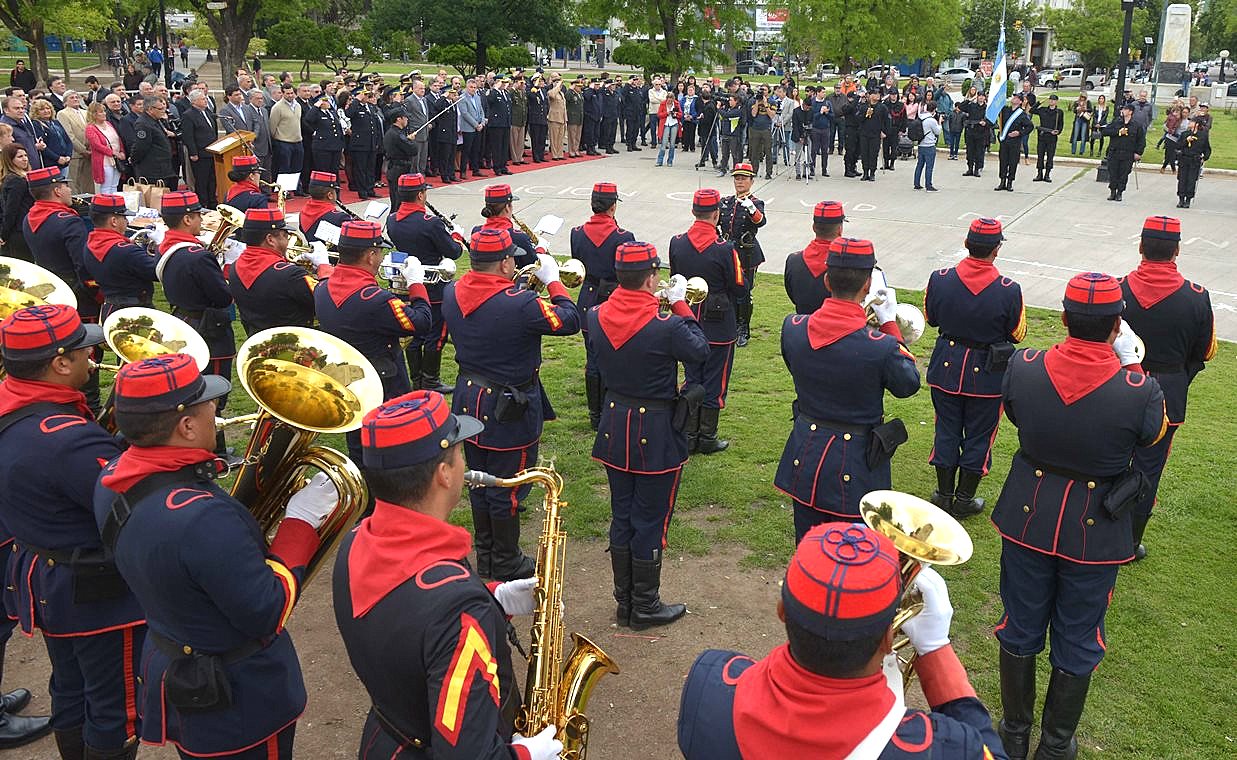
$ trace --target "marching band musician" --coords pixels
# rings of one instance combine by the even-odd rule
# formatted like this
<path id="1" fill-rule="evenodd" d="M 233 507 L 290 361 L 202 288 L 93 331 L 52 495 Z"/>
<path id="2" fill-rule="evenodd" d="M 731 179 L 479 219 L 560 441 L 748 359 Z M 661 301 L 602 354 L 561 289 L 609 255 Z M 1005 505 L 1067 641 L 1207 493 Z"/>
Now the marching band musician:
<path id="1" fill-rule="evenodd" d="M 561 747 L 552 725 L 534 737 L 512 736 L 512 717 L 521 702 L 506 638 L 507 616 L 534 612 L 536 578 L 485 584 L 467 562 L 472 541 L 466 529 L 449 524 L 448 517 L 458 503 L 465 465 L 460 443 L 483 432 L 483 424 L 473 416 L 452 414 L 442 394 L 422 390 L 389 400 L 365 416 L 361 429 L 365 474 L 376 501 L 374 512 L 343 538 L 335 563 L 333 581 L 334 614 L 350 660 L 373 702 L 360 738 L 360 759 L 409 760 L 420 757 L 525 760 L 556 760 Z"/>
<path id="2" fill-rule="evenodd" d="M 448 221 L 427 210 L 426 203 L 429 186 L 423 174 L 403 174 L 398 181 L 399 208 L 386 219 L 387 232 L 396 250 L 415 255 L 424 266 L 437 266 L 445 259 L 458 260 L 465 250 L 462 232 L 449 226 Z M 431 322 L 428 329 L 419 331 L 405 347 L 404 352 L 412 388 L 450 394 L 454 389 L 441 381 L 442 352 L 446 339 L 446 327 L 442 315 L 443 282 L 425 285 L 431 312 Z"/>
<path id="3" fill-rule="evenodd" d="M 686 302 L 686 278 L 675 274 L 665 292 L 672 314 L 660 317 L 657 293 L 661 261 L 651 243 L 626 242 L 618 246 L 612 267 L 618 286 L 604 303 L 588 311 L 589 337 L 606 398 L 591 456 L 606 467 L 611 499 L 610 545 L 618 625 L 640 630 L 673 622 L 686 613 L 685 604 L 663 604 L 659 593 L 663 551 L 683 465 L 688 457 L 685 429 L 690 405 L 698 404 L 703 390 L 699 385 L 680 399 L 677 387 L 679 362 L 698 365 L 707 359 L 710 345 Z"/>
<path id="4" fill-rule="evenodd" d="M 260 185 L 262 170 L 257 155 L 238 155 L 233 158 L 231 168 L 227 176 L 234 183 L 228 191 L 225 203 L 243 212 L 253 208 L 269 208 L 269 195 Z"/>
<path id="5" fill-rule="evenodd" d="M 843 224 L 846 220 L 842 204 L 835 201 L 821 201 L 814 207 L 812 228 L 816 238 L 802 250 L 789 255 L 785 265 L 784 286 L 797 314 L 810 314 L 815 312 L 830 294 L 824 278 L 828 268 L 828 253 L 830 242 L 843 234 Z"/>
<path id="6" fill-rule="evenodd" d="M 1156 379 L 1164 395 L 1169 426 L 1161 440 L 1152 446 L 1135 448 L 1134 465 L 1148 477 L 1147 493 L 1131 512 L 1136 561 L 1146 557 L 1143 535 L 1156 499 L 1159 483 L 1167 462 L 1175 432 L 1184 423 L 1189 385 L 1217 352 L 1213 313 L 1207 288 L 1184 279 L 1177 269 L 1176 260 L 1180 250 L 1180 219 L 1154 215 L 1145 220 L 1141 235 L 1140 252 L 1142 259 L 1139 267 L 1121 280 L 1125 308 L 1123 318 L 1145 342 L 1146 357 L 1140 362 L 1145 374 Z"/>
<path id="7" fill-rule="evenodd" d="M 634 233 L 621 229 L 615 219 L 619 196 L 616 184 L 608 182 L 599 182 L 594 185 L 591 195 L 592 216 L 583 224 L 571 230 L 571 257 L 584 262 L 585 276 L 576 304 L 582 313 L 594 307 L 604 303 L 617 286 L 615 275 L 615 255 L 618 247 L 625 243 L 634 241 Z M 585 371 L 585 386 L 590 424 L 593 430 L 598 429 L 604 392 L 596 362 L 596 353 L 588 337 L 589 326 L 586 319 L 582 326 L 586 354 Z"/>
<path id="8" fill-rule="evenodd" d="M 337 172 L 310 171 L 308 189 L 310 200 L 306 202 L 298 217 L 299 227 L 308 242 L 322 241 L 317 235 L 319 223 L 324 221 L 342 229 L 343 223 L 355 218 L 345 210 L 341 208 L 338 202 L 340 186 Z"/>
<path id="9" fill-rule="evenodd" d="M 310 326 L 314 319 L 314 289 L 318 282 L 300 266 L 286 258 L 290 229 L 280 209 L 251 209 L 245 213 L 244 223 L 238 236 L 247 246 L 233 266 L 229 284 L 243 326 L 249 336 L 268 327 L 295 325 Z M 310 251 L 309 257 L 319 277 L 329 276 L 330 268 L 325 251 Z"/>
<path id="10" fill-rule="evenodd" d="M 930 500 L 959 519 L 983 512 L 984 500 L 976 496 L 979 480 L 988 473 L 1000 416 L 1001 381 L 1015 345 L 1027 335 L 1025 309 L 1019 283 L 1001 275 L 994 263 L 1004 239 L 1000 220 L 979 217 L 971 222 L 965 243 L 968 254 L 956 267 L 940 269 L 932 274 L 925 290 L 925 315 L 927 323 L 940 329 L 926 374 L 935 412 L 935 437 L 930 460 L 936 471 L 938 485 Z"/>
<path id="11" fill-rule="evenodd" d="M 91 200 L 91 219 L 93 226 L 87 237 L 87 254 L 83 256 L 86 270 L 100 288 L 104 301 L 100 308 L 99 319 L 101 324 L 115 309 L 134 306 L 153 307 L 154 284 L 157 280 L 156 267 L 159 258 L 150 254 L 145 247 L 130 241 L 125 234 L 127 227 L 127 211 L 124 197 L 117 194 L 97 194 Z"/>
<path id="12" fill-rule="evenodd" d="M 914 667 L 931 712 L 905 707 L 901 673 L 887 661 L 895 632 L 892 625 L 902 594 L 899 554 L 890 539 L 862 525 L 827 524 L 813 527 L 798 546 L 786 572 L 777 609 L 788 639 L 759 662 L 734 651 L 707 650 L 696 659 L 683 688 L 678 725 L 678 744 L 687 760 L 736 760 L 740 758 L 805 757 L 907 759 L 920 757 L 959 760 L 1006 760 L 993 726 L 949 640 L 953 610 L 944 580 L 933 568 L 924 568 L 913 583 L 923 595 L 924 610 L 901 626 L 918 655 Z"/>
<path id="13" fill-rule="evenodd" d="M 508 232 L 515 247 L 514 254 L 516 269 L 538 262 L 538 254 L 545 252 L 535 244 L 527 233 L 515 228 L 512 201 L 520 199 L 513 194 L 508 184 L 498 184 L 485 187 L 485 205 L 481 212 L 486 222 L 473 228 L 472 234 L 485 229 L 504 230 Z"/>
<path id="14" fill-rule="evenodd" d="M 511 282 L 516 270 L 517 247 L 507 229 L 485 229 L 473 234 L 470 247 L 471 270 L 458 281 L 445 287 L 442 310 L 459 368 L 452 404 L 453 413 L 474 415 L 487 424 L 486 430 L 464 445 L 468 467 L 505 478 L 535 464 L 544 421 L 557 418 L 539 379 L 542 335 L 571 336 L 580 330 L 580 317 L 576 305 L 558 279 L 558 265 L 552 256 L 542 253 L 536 277 L 547 286 L 549 301 Z M 530 577 L 534 572 L 534 562 L 522 553 L 518 544 L 520 503 L 532 486 L 517 489 L 489 487 L 470 489 L 479 575 L 504 581 Z"/>
<path id="15" fill-rule="evenodd" d="M 822 522 L 858 520 L 860 499 L 869 491 L 891 488 L 890 462 L 896 448 L 908 437 L 901 419 L 884 422 L 883 396 L 886 390 L 901 399 L 911 396 L 920 388 L 920 375 L 913 356 L 904 346 L 896 321 L 896 292 L 885 284 L 877 290 L 884 300 L 871 306 L 880 325 L 879 332 L 869 327 L 863 303 L 872 285 L 876 259 L 871 241 L 837 237 L 830 245 L 826 283 L 832 294 L 812 315 L 789 315 L 782 324 L 781 353 L 795 383 L 794 421 L 773 484 L 793 499 L 796 543 L 801 540 L 811 527 Z"/>
<path id="16" fill-rule="evenodd" d="M 732 172 L 735 194 L 722 198 L 720 204 L 718 226 L 725 238 L 733 243 L 743 269 L 744 287 L 735 302 L 738 347 L 746 346 L 750 338 L 750 324 L 753 311 L 752 291 L 756 285 L 755 278 L 758 267 L 765 259 L 760 243 L 756 238 L 758 230 L 768 222 L 764 212 L 764 201 L 755 197 L 751 190 L 755 173 L 750 163 L 737 163 Z"/>
<path id="17" fill-rule="evenodd" d="M 6 605 L 27 636 L 40 629 L 52 666 L 51 686 L 52 720 L 8 714 L 22 706 L 15 694 L 13 707 L 5 695 L 0 732 L 4 748 L 18 747 L 54 729 L 61 758 L 134 758 L 137 751 L 136 677 L 145 628 L 143 612 L 103 550 L 93 515 L 92 493 L 102 465 L 120 452 L 117 444 L 96 422 L 80 390 L 91 373 L 90 349 L 104 341 L 99 325 L 84 325 L 71 306 L 43 305 L 18 310 L 0 325 L 0 338 L 7 377 L 0 386 L 0 521 L 11 532 L 12 552 L 8 552 L 8 587 Z"/>
<path id="18" fill-rule="evenodd" d="M 295 724 L 307 701 L 296 650 L 284 627 L 297 600 L 306 565 L 319 545 L 316 529 L 339 501 L 334 487 L 321 472 L 289 499 L 285 516 L 269 548 L 249 511 L 212 481 L 218 472 L 214 453 L 216 401 L 230 389 L 229 381 L 216 375 L 200 375 L 192 357 L 177 353 L 125 364 L 115 382 L 116 422 L 131 447 L 106 466 L 93 495 L 96 521 L 122 575 L 145 611 L 148 629 L 141 657 L 140 689 L 141 739 L 148 744 L 173 744 L 182 757 L 291 759 Z"/>
<path id="19" fill-rule="evenodd" d="M 744 271 L 739 254 L 733 243 L 718 237 L 720 195 L 716 189 L 701 189 L 694 192 L 692 209 L 695 220 L 687 232 L 673 237 L 669 245 L 670 272 L 689 278 L 697 275 L 706 281 L 709 295 L 703 303 L 692 307 L 710 345 L 708 357 L 702 362 L 684 364 L 685 381 L 689 385 L 704 385 L 705 393 L 702 403 L 685 427 L 689 453 L 713 454 L 728 449 L 729 441 L 717 437 L 720 411 L 724 408 L 737 333 L 736 303 L 746 292 Z"/>
<path id="20" fill-rule="evenodd" d="M 314 294 L 315 310 L 322 330 L 350 344 L 363 354 L 375 368 L 382 381 L 384 400 L 405 394 L 412 390 L 400 345 L 400 339 L 423 334 L 430 329 L 431 318 L 428 297 L 424 284 L 424 270 L 417 258 L 409 256 L 402 268 L 409 290 L 407 302 L 378 285 L 376 277 L 384 256 L 384 240 L 381 226 L 371 221 L 348 221 L 343 224 L 338 245 L 339 261 L 329 278 L 318 283 Z M 361 461 L 360 432 L 353 431 L 346 434 L 351 460 Z"/>
<path id="21" fill-rule="evenodd" d="M 1052 671 L 1042 714 L 1040 741 L 1035 757 L 1041 760 L 1075 757 L 1077 728 L 1092 676 L 1106 652 L 1104 620 L 1120 565 L 1131 560 L 1134 552 L 1129 514 L 1144 487 L 1144 476 L 1129 464 L 1137 446 L 1153 446 L 1167 431 L 1164 395 L 1156 381 L 1141 372 L 1135 351 L 1136 336 L 1122 325 L 1120 316 L 1125 307 L 1119 282 L 1106 274 L 1090 273 L 1074 276 L 1066 286 L 1062 319 L 1068 331 L 1067 339 L 1048 350 L 1022 349 L 1012 357 L 1002 383 L 1004 412 L 1018 429 L 1019 448 L 991 518 L 1002 538 L 1000 590 L 1004 611 L 994 633 L 1000 643 L 1000 686 L 1004 713 L 998 729 L 1011 759 L 1027 758 L 1036 696 L 1036 660 L 1050 630 Z"/>

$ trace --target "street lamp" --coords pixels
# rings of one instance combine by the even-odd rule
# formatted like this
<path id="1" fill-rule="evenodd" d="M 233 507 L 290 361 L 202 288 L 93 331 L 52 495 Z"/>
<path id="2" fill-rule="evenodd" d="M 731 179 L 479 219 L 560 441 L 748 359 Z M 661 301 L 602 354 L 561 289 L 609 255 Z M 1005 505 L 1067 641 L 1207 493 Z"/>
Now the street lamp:
<path id="1" fill-rule="evenodd" d="M 1125 83 L 1129 59 L 1129 52 L 1132 30 L 1133 13 L 1136 7 L 1142 7 L 1147 0 L 1122 0 L 1121 4 L 1124 12 L 1123 34 L 1118 63 L 1118 80 L 1113 95 L 1113 100 L 1116 110 L 1115 116 L 1119 119 L 1120 110 L 1125 90 Z M 1107 154 L 1102 159 L 1097 171 L 1097 181 L 1106 182 L 1109 178 Z"/>
<path id="2" fill-rule="evenodd" d="M 1225 74 L 1226 59 L 1230 56 L 1230 52 L 1228 49 L 1220 50 L 1220 70 L 1218 80 L 1219 83 L 1226 83 Z"/>

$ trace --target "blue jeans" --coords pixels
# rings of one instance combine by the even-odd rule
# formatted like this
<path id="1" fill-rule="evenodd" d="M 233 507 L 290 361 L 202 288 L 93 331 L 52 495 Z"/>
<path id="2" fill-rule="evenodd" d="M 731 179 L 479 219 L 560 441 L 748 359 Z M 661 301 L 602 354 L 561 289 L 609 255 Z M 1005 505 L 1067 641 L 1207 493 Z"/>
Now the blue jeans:
<path id="1" fill-rule="evenodd" d="M 961 131 L 956 132 L 946 130 L 944 134 L 946 144 L 949 150 L 949 156 L 955 159 L 959 151 L 960 140 L 962 135 Z"/>
<path id="2" fill-rule="evenodd" d="M 918 159 L 914 175 L 914 186 L 919 187 L 921 176 L 926 171 L 926 187 L 932 187 L 932 177 L 936 154 L 935 146 L 926 147 L 920 146 L 917 151 L 918 155 Z"/>
<path id="3" fill-rule="evenodd" d="M 667 125 L 663 130 L 662 138 L 659 144 L 657 159 L 657 166 L 663 165 L 663 159 L 668 147 L 669 151 L 669 165 L 673 165 L 675 150 L 675 142 L 679 129 L 679 125 Z"/>
<path id="4" fill-rule="evenodd" d="M 1070 147 L 1071 155 L 1080 154 L 1086 149 L 1089 130 L 1089 122 L 1082 119 L 1074 119 L 1071 136 Z"/>

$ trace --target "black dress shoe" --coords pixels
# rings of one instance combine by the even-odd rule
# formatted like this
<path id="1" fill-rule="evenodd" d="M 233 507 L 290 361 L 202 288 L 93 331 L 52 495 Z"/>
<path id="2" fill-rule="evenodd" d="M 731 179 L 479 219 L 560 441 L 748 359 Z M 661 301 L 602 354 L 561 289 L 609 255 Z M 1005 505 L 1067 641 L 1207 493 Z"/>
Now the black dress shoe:
<path id="1" fill-rule="evenodd" d="M 50 733 L 52 729 L 50 716 L 24 716 L 7 713 L 0 714 L 0 749 L 9 749 L 19 747 L 34 742 Z"/>
<path id="2" fill-rule="evenodd" d="M 14 713 L 19 712 L 27 706 L 31 699 L 31 692 L 24 688 L 18 688 L 2 696 L 2 707 L 0 707 L 0 712 L 9 713 Z"/>

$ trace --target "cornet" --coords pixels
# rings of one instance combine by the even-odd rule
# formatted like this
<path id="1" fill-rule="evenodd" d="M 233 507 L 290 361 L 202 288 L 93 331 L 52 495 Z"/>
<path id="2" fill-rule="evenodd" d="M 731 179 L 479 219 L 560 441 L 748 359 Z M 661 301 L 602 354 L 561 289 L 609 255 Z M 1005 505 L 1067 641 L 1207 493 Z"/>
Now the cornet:
<path id="1" fill-rule="evenodd" d="M 709 295 L 708 283 L 701 277 L 692 277 L 687 279 L 687 289 L 685 299 L 689 306 L 695 306 L 703 302 Z M 669 287 L 669 283 L 663 280 L 659 282 L 659 288 L 656 294 L 659 299 L 662 309 L 668 310 L 671 306 L 665 294 Z"/>
<path id="2" fill-rule="evenodd" d="M 558 254 L 550 254 L 559 264 L 559 280 L 567 288 L 577 288 L 583 283 L 585 276 L 585 268 L 581 260 Z M 513 281 L 517 282 L 524 281 L 527 289 L 540 293 L 545 289 L 545 285 L 534 275 L 540 267 L 540 263 L 534 263 L 517 269 L 513 276 Z"/>

